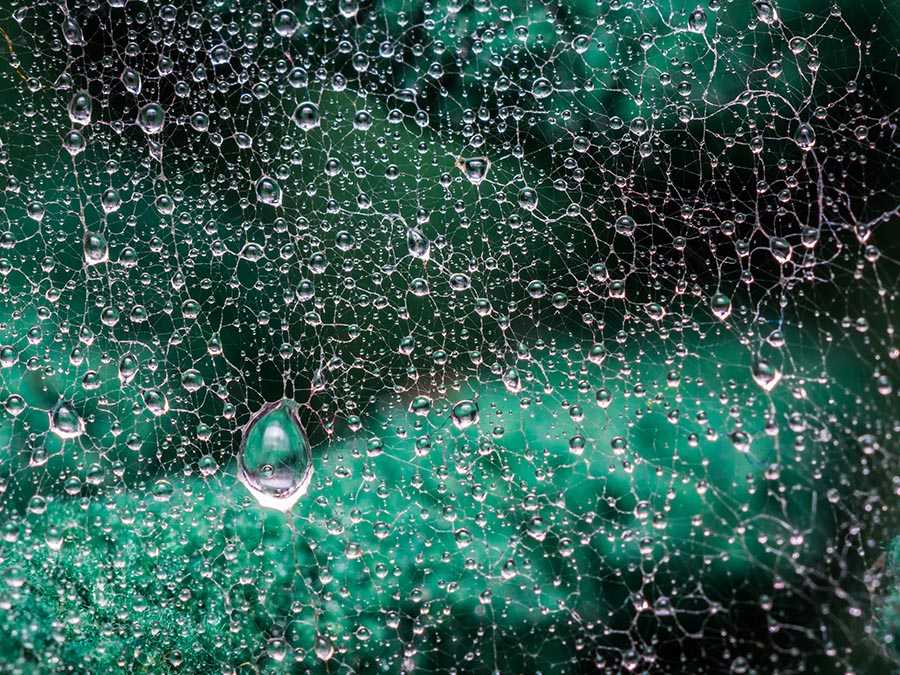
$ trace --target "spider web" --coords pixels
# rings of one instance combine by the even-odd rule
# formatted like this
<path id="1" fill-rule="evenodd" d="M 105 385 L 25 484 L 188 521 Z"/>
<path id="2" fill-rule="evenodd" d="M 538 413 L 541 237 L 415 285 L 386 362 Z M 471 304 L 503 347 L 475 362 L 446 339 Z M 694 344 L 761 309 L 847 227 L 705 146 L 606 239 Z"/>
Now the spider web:
<path id="1" fill-rule="evenodd" d="M 878 672 L 897 664 L 887 551 L 897 532 L 897 248 L 887 230 L 897 222 L 897 14 L 887 2 L 537 2 L 348 0 L 281 4 L 223 1 L 172 4 L 110 0 L 60 3 L 23 2 L 2 8 L 0 270 L 2 419 L 0 661 L 11 672 L 183 671 L 662 672 Z M 254 475 L 251 430 L 284 401 L 308 454 Z M 247 483 L 264 484 L 285 470 L 297 503 L 269 510 Z"/>

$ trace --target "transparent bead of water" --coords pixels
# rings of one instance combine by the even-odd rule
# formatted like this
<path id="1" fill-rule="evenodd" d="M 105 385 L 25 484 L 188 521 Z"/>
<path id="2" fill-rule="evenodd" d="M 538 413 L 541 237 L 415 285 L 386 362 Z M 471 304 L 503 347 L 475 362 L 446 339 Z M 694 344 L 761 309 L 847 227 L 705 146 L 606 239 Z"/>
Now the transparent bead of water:
<path id="1" fill-rule="evenodd" d="M 250 421 L 244 430 L 238 458 L 238 478 L 261 506 L 285 512 L 292 508 L 297 501 L 306 494 L 312 478 L 313 468 L 311 447 L 299 418 L 299 406 L 292 400 L 284 399 L 263 407 Z"/>
<path id="2" fill-rule="evenodd" d="M 85 263 L 90 266 L 96 265 L 108 262 L 109 257 L 108 244 L 104 234 L 88 232 L 84 234 L 83 249 Z"/>
<path id="3" fill-rule="evenodd" d="M 798 127 L 794 135 L 794 140 L 798 147 L 805 152 L 810 151 L 815 146 L 816 140 L 816 136 L 812 127 L 808 124 L 803 123 Z"/>
<path id="4" fill-rule="evenodd" d="M 129 67 L 125 67 L 121 75 L 121 80 L 126 90 L 133 95 L 138 96 L 142 89 L 142 81 L 141 74 L 136 70 Z"/>
<path id="5" fill-rule="evenodd" d="M 457 165 L 463 173 L 467 180 L 474 185 L 478 185 L 485 179 L 490 168 L 490 160 L 484 157 L 469 158 L 461 159 Z"/>
<path id="6" fill-rule="evenodd" d="M 292 115 L 293 122 L 301 129 L 305 131 L 309 131 L 316 128 L 320 125 L 320 118 L 318 106 L 312 102 L 306 101 L 297 106 Z"/>
<path id="7" fill-rule="evenodd" d="M 782 377 L 782 373 L 775 367 L 766 360 L 762 358 L 758 358 L 754 363 L 752 369 L 752 375 L 755 382 L 764 390 L 768 392 L 772 391 L 780 381 Z"/>
<path id="8" fill-rule="evenodd" d="M 50 431 L 63 440 L 77 438 L 83 434 L 85 427 L 84 422 L 71 403 L 65 401 L 61 401 L 49 412 L 49 423 Z"/>
<path id="9" fill-rule="evenodd" d="M 706 12 L 701 8 L 697 8 L 689 15 L 688 24 L 689 30 L 696 33 L 703 33 L 706 29 L 708 22 Z"/>
<path id="10" fill-rule="evenodd" d="M 291 38 L 296 32 L 299 26 L 299 21 L 295 13 L 289 9 L 281 9 L 274 14 L 273 19 L 273 26 L 276 33 L 280 36 L 287 39 Z"/>
<path id="11" fill-rule="evenodd" d="M 430 242 L 418 228 L 413 227 L 408 229 L 407 234 L 407 246 L 410 255 L 418 259 L 427 261 L 430 256 Z"/>
<path id="12" fill-rule="evenodd" d="M 158 417 L 166 414 L 169 409 L 169 402 L 166 395 L 161 390 L 154 388 L 143 391 L 142 398 L 147 409 L 153 416 Z"/>
<path id="13" fill-rule="evenodd" d="M 165 112 L 162 106 L 157 103 L 149 103 L 140 108 L 136 118 L 136 122 L 139 128 L 145 133 L 149 135 L 154 135 L 160 133 L 165 123 Z"/>
<path id="14" fill-rule="evenodd" d="M 732 310 L 730 298 L 722 292 L 716 292 L 711 299 L 711 310 L 716 317 L 721 320 L 724 320 L 730 316 Z"/>
<path id="15" fill-rule="evenodd" d="M 774 24 L 778 19 L 778 14 L 775 5 L 767 0 L 756 0 L 753 4 L 757 19 L 763 23 L 769 25 Z"/>
<path id="16" fill-rule="evenodd" d="M 70 100 L 68 106 L 68 111 L 69 117 L 72 123 L 84 126 L 90 123 L 92 115 L 92 100 L 90 94 L 86 91 L 79 91 L 74 94 Z"/>
<path id="17" fill-rule="evenodd" d="M 64 39 L 68 45 L 73 46 L 85 45 L 85 42 L 81 28 L 73 16 L 66 16 L 63 21 L 61 27 L 61 31 Z"/>
<path id="18" fill-rule="evenodd" d="M 282 201 L 282 192 L 280 186 L 277 181 L 267 176 L 263 176 L 257 182 L 255 188 L 256 197 L 259 202 L 270 206 L 277 207 L 281 205 Z"/>
<path id="19" fill-rule="evenodd" d="M 331 640 L 327 636 L 321 635 L 316 636 L 314 650 L 317 657 L 318 658 L 323 661 L 328 661 L 333 657 L 334 651 L 334 646 Z"/>
<path id="20" fill-rule="evenodd" d="M 479 421 L 479 407 L 476 401 L 468 400 L 464 400 L 455 404 L 451 412 L 451 420 L 454 426 L 458 429 L 463 430 L 472 426 Z"/>

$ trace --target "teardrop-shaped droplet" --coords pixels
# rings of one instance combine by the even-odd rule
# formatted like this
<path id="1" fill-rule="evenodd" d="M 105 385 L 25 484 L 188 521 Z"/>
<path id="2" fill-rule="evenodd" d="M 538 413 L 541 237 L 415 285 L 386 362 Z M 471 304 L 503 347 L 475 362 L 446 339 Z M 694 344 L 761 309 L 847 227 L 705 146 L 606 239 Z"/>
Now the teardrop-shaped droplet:
<path id="1" fill-rule="evenodd" d="M 410 255 L 416 258 L 427 261 L 430 255 L 430 242 L 420 230 L 414 227 L 407 230 L 407 244 Z"/>
<path id="2" fill-rule="evenodd" d="M 238 478 L 261 506 L 287 512 L 307 492 L 313 473 L 311 447 L 299 419 L 298 406 L 294 401 L 284 399 L 278 402 L 265 406 L 248 424 L 244 431 L 238 458 Z"/>
<path id="3" fill-rule="evenodd" d="M 522 391 L 523 387 L 519 371 L 515 367 L 511 367 L 503 374 L 502 378 L 503 384 L 509 393 L 516 394 Z"/>
<path id="4" fill-rule="evenodd" d="M 468 181 L 474 185 L 478 185 L 485 179 L 490 168 L 490 160 L 486 157 L 469 158 L 462 159 L 458 162 L 457 166 L 463 173 Z"/>
<path id="5" fill-rule="evenodd" d="M 123 71 L 121 76 L 121 80 L 126 90 L 133 95 L 139 95 L 142 88 L 142 81 L 141 74 L 136 70 L 127 66 Z"/>
<path id="6" fill-rule="evenodd" d="M 703 9 L 698 7 L 689 16 L 688 23 L 689 31 L 697 33 L 703 33 L 708 25 L 708 21 L 706 13 Z"/>
<path id="7" fill-rule="evenodd" d="M 153 415 L 157 417 L 161 416 L 167 413 L 169 409 L 169 403 L 165 394 L 161 390 L 154 388 L 143 391 L 143 400 L 148 411 Z"/>
<path id="8" fill-rule="evenodd" d="M 799 148 L 805 152 L 810 151 L 815 146 L 816 140 L 816 136 L 812 127 L 808 124 L 803 123 L 798 127 L 794 135 L 795 142 Z"/>
<path id="9" fill-rule="evenodd" d="M 77 21 L 71 16 L 66 16 L 61 25 L 61 31 L 67 44 L 71 46 L 77 46 L 85 44 L 83 33 Z"/>
<path id="10" fill-rule="evenodd" d="M 267 176 L 263 176 L 257 181 L 255 190 L 258 202 L 275 207 L 279 207 L 282 202 L 282 192 L 279 184 L 273 179 Z"/>
<path id="11" fill-rule="evenodd" d="M 68 112 L 70 119 L 73 124 L 86 125 L 90 123 L 92 115 L 92 100 L 90 94 L 86 91 L 78 91 L 72 97 L 68 105 Z"/>
<path id="12" fill-rule="evenodd" d="M 123 385 L 131 382 L 137 373 L 138 367 L 138 360 L 130 353 L 125 353 L 120 359 L 118 365 L 118 376 L 120 381 Z"/>
<path id="13" fill-rule="evenodd" d="M 752 369 L 752 376 L 756 383 L 764 390 L 768 392 L 772 391 L 777 385 L 781 379 L 782 373 L 765 359 L 759 358 L 754 363 Z"/>
<path id="14" fill-rule="evenodd" d="M 84 236 L 83 247 L 85 264 L 92 266 L 105 263 L 109 260 L 108 249 L 108 244 L 104 235 L 100 233 L 95 233 L 87 232 Z"/>
<path id="15" fill-rule="evenodd" d="M 451 419 L 454 426 L 458 429 L 462 430 L 472 426 L 479 421 L 479 407 L 476 401 L 469 400 L 464 400 L 457 403 L 453 408 L 451 412 Z"/>
<path id="16" fill-rule="evenodd" d="M 731 299 L 723 293 L 718 292 L 713 295 L 711 302 L 711 308 L 712 312 L 718 319 L 723 320 L 727 319 L 730 315 L 732 310 Z"/>
<path id="17" fill-rule="evenodd" d="M 327 636 L 321 635 L 317 635 L 314 648 L 315 653 L 318 658 L 323 661 L 327 661 L 331 659 L 334 653 L 334 647 L 332 641 Z"/>
<path id="18" fill-rule="evenodd" d="M 49 413 L 50 430 L 57 436 L 62 439 L 69 439 L 76 438 L 84 432 L 84 422 L 72 404 L 61 400 Z"/>
<path id="19" fill-rule="evenodd" d="M 758 20 L 768 25 L 774 24 L 778 19 L 777 11 L 773 3 L 772 3 L 767 0 L 756 0 L 754 3 L 754 7 L 756 14 Z"/>

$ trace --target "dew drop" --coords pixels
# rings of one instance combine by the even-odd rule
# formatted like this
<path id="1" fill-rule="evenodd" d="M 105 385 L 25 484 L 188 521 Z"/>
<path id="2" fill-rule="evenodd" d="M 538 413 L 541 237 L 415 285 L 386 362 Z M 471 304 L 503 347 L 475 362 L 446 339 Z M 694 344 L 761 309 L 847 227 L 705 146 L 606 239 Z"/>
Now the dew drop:
<path id="1" fill-rule="evenodd" d="M 723 320 L 727 319 L 730 315 L 732 310 L 731 301 L 729 297 L 723 293 L 718 292 L 713 295 L 711 302 L 711 311 L 718 319 Z"/>
<path id="2" fill-rule="evenodd" d="M 49 413 L 49 420 L 50 430 L 58 437 L 65 440 L 79 437 L 84 431 L 85 427 L 84 422 L 72 404 L 61 400 Z"/>
<path id="3" fill-rule="evenodd" d="M 257 182 L 255 188 L 256 197 L 259 202 L 274 207 L 279 207 L 282 202 L 282 192 L 279 184 L 273 179 L 267 176 L 263 176 Z"/>
<path id="4" fill-rule="evenodd" d="M 71 123 L 84 126 L 90 123 L 92 115 L 92 100 L 90 94 L 86 91 L 79 91 L 72 96 L 68 105 L 68 112 Z"/>
<path id="5" fill-rule="evenodd" d="M 320 116 L 318 106 L 311 102 L 307 101 L 300 104 L 293 112 L 292 119 L 297 126 L 304 131 L 310 131 L 320 125 Z"/>
<path id="6" fill-rule="evenodd" d="M 104 234 L 87 232 L 84 236 L 83 245 L 84 259 L 87 265 L 92 266 L 108 262 L 109 257 L 108 244 Z"/>
<path id="7" fill-rule="evenodd" d="M 476 185 L 480 184 L 485 179 L 490 168 L 490 160 L 486 157 L 475 157 L 473 158 L 465 158 L 458 161 L 457 166 L 463 173 L 466 178 L 471 184 Z"/>
<path id="8" fill-rule="evenodd" d="M 157 103 L 148 103 L 139 110 L 136 120 L 138 127 L 145 133 L 149 135 L 154 135 L 160 133 L 165 123 L 165 112 L 162 106 Z"/>
<path id="9" fill-rule="evenodd" d="M 307 492 L 313 472 L 311 447 L 299 419 L 298 406 L 294 401 L 284 399 L 265 406 L 245 427 L 238 457 L 238 478 L 261 506 L 286 512 Z"/>
<path id="10" fill-rule="evenodd" d="M 816 142 L 816 136 L 814 130 L 809 124 L 804 123 L 804 124 L 799 125 L 794 135 L 794 140 L 798 147 L 805 152 L 812 150 Z"/>
<path id="11" fill-rule="evenodd" d="M 752 375 L 755 382 L 764 390 L 768 392 L 772 391 L 777 385 L 782 377 L 782 373 L 765 359 L 759 358 L 754 363 L 752 369 Z"/>
<path id="12" fill-rule="evenodd" d="M 295 13 L 289 9 L 281 9 L 274 14 L 273 19 L 273 26 L 277 34 L 284 38 L 291 38 L 296 32 L 299 26 L 299 22 Z"/>
<path id="13" fill-rule="evenodd" d="M 475 401 L 469 400 L 464 400 L 455 404 L 451 412 L 451 419 L 454 426 L 458 429 L 462 430 L 470 427 L 479 421 L 479 406 Z"/>

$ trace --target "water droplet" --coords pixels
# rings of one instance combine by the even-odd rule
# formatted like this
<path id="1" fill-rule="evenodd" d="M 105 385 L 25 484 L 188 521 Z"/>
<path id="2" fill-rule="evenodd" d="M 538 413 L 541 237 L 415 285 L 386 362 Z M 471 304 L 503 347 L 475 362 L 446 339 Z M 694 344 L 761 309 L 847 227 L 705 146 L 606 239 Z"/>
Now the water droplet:
<path id="1" fill-rule="evenodd" d="M 688 24 L 689 30 L 696 33 L 703 33 L 706 29 L 708 22 L 706 12 L 701 8 L 697 8 L 689 15 Z"/>
<path id="2" fill-rule="evenodd" d="M 334 651 L 334 645 L 329 637 L 322 635 L 317 635 L 315 642 L 314 650 L 317 657 L 323 661 L 328 661 L 333 657 Z"/>
<path id="3" fill-rule="evenodd" d="M 68 105 L 68 112 L 71 123 L 79 125 L 86 125 L 90 123 L 92 115 L 92 100 L 90 94 L 86 91 L 79 91 L 72 96 Z"/>
<path id="4" fill-rule="evenodd" d="M 121 75 L 121 80 L 126 90 L 131 94 L 136 96 L 140 94 L 142 87 L 142 78 L 140 73 L 136 70 L 129 67 L 125 67 Z"/>
<path id="5" fill-rule="evenodd" d="M 727 319 L 730 315 L 732 310 L 731 301 L 729 297 L 723 293 L 718 292 L 713 295 L 711 302 L 711 311 L 718 319 L 723 320 Z"/>
<path id="6" fill-rule="evenodd" d="M 553 84 L 546 78 L 541 77 L 535 80 L 532 85 L 532 93 L 536 99 L 541 99 L 546 98 L 552 94 L 553 90 Z"/>
<path id="7" fill-rule="evenodd" d="M 815 145 L 816 141 L 816 136 L 812 127 L 808 124 L 804 123 L 804 124 L 799 125 L 794 135 L 794 141 L 803 152 L 810 151 Z"/>
<path id="8" fill-rule="evenodd" d="M 84 422 L 72 404 L 61 400 L 49 413 L 49 420 L 50 430 L 58 437 L 62 439 L 71 439 L 76 438 L 84 432 L 85 427 Z"/>
<path id="9" fill-rule="evenodd" d="M 479 421 L 479 407 L 476 401 L 468 400 L 464 400 L 455 404 L 451 412 L 451 419 L 454 426 L 458 429 L 462 430 L 470 427 Z"/>
<path id="10" fill-rule="evenodd" d="M 282 200 L 282 192 L 279 184 L 273 179 L 267 176 L 263 176 L 257 182 L 255 188 L 257 199 L 260 203 L 266 204 L 275 207 L 281 206 Z"/>
<path id="11" fill-rule="evenodd" d="M 299 26 L 299 21 L 295 13 L 289 9 L 281 9 L 274 14 L 273 19 L 273 25 L 276 33 L 283 38 L 291 38 L 296 32 Z"/>
<path id="12" fill-rule="evenodd" d="M 320 125 L 320 116 L 318 106 L 310 101 L 300 103 L 294 111 L 292 117 L 293 122 L 301 129 L 305 131 L 310 131 Z"/>
<path id="13" fill-rule="evenodd" d="M 503 384 L 507 391 L 513 394 L 516 394 L 522 391 L 523 387 L 519 371 L 514 367 L 509 367 L 502 377 Z"/>
<path id="14" fill-rule="evenodd" d="M 204 386 L 204 380 L 202 375 L 197 369 L 187 369 L 182 374 L 181 379 L 181 383 L 185 390 L 189 392 L 195 392 Z"/>
<path id="15" fill-rule="evenodd" d="M 407 244 L 410 255 L 421 260 L 427 261 L 430 256 L 430 242 L 418 228 L 413 227 L 408 229 L 407 234 Z"/>
<path id="16" fill-rule="evenodd" d="M 130 383 L 134 378 L 138 369 L 138 360 L 130 353 L 126 353 L 119 359 L 118 370 L 118 375 L 120 382 L 124 385 Z"/>
<path id="17" fill-rule="evenodd" d="M 64 39 L 69 46 L 77 46 L 84 45 L 85 42 L 82 31 L 77 21 L 71 16 L 66 16 L 62 22 L 61 29 Z"/>
<path id="18" fill-rule="evenodd" d="M 457 166 L 463 173 L 467 180 L 474 185 L 478 185 L 485 179 L 490 168 L 490 160 L 486 157 L 476 157 L 472 158 L 465 158 L 458 161 Z"/>
<path id="19" fill-rule="evenodd" d="M 158 417 L 166 414 L 169 409 L 169 403 L 165 394 L 157 388 L 152 388 L 144 391 L 142 396 L 145 406 L 152 415 Z"/>
<path id="20" fill-rule="evenodd" d="M 248 424 L 244 431 L 238 458 L 238 478 L 261 506 L 287 512 L 307 492 L 313 472 L 311 447 L 299 419 L 298 406 L 294 401 L 284 399 L 275 403 L 265 406 Z"/>
<path id="21" fill-rule="evenodd" d="M 754 363 L 752 369 L 752 376 L 756 383 L 764 390 L 768 392 L 772 391 L 777 385 L 782 377 L 782 373 L 765 359 L 759 358 Z"/>
<path id="22" fill-rule="evenodd" d="M 109 257 L 108 244 L 104 235 L 100 233 L 95 233 L 87 232 L 84 236 L 83 245 L 84 259 L 87 265 L 92 266 L 108 262 Z"/>
<path id="23" fill-rule="evenodd" d="M 420 395 L 414 398 L 410 403 L 408 411 L 418 416 L 427 416 L 431 411 L 432 405 L 432 401 L 428 396 Z"/>
<path id="24" fill-rule="evenodd" d="M 157 103 L 148 103 L 141 108 L 138 113 L 136 119 L 136 123 L 143 132 L 149 135 L 154 135 L 160 133 L 165 123 L 165 112 L 162 106 Z"/>
<path id="25" fill-rule="evenodd" d="M 756 14 L 757 19 L 763 23 L 769 25 L 774 24 L 778 19 L 777 11 L 774 5 L 767 0 L 756 0 L 753 4 Z"/>

